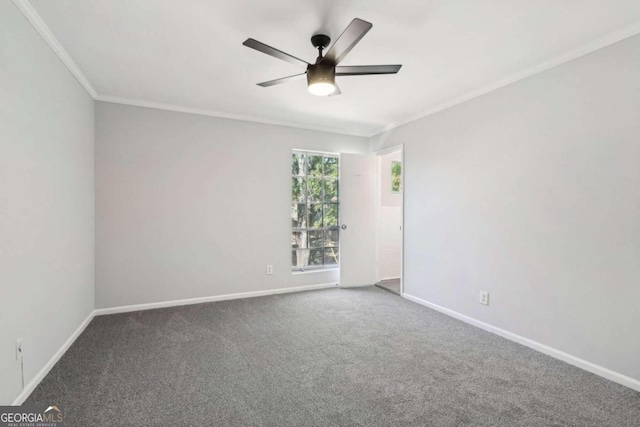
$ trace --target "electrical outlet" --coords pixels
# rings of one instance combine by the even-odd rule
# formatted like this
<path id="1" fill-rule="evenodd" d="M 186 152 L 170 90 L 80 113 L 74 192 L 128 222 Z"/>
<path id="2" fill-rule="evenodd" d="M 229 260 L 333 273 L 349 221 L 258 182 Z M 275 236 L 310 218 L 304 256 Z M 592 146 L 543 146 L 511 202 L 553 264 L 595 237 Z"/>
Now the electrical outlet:
<path id="1" fill-rule="evenodd" d="M 23 353 L 24 350 L 23 345 L 23 338 L 19 338 L 16 342 L 16 361 L 18 361 L 22 359 L 24 354 Z"/>
<path id="2" fill-rule="evenodd" d="M 266 274 L 268 275 L 272 275 L 273 273 L 273 266 L 271 265 L 267 265 L 266 268 Z"/>
<path id="3" fill-rule="evenodd" d="M 485 291 L 481 291 L 480 294 L 480 304 L 482 304 L 488 306 L 489 304 L 489 292 Z"/>

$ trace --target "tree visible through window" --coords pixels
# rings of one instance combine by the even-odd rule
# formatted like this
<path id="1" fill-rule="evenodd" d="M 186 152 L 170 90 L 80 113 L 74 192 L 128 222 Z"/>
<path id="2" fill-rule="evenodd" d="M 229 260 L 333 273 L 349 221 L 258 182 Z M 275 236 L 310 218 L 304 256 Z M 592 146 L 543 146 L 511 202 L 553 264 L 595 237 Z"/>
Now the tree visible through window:
<path id="1" fill-rule="evenodd" d="M 337 155 L 294 151 L 292 155 L 292 235 L 291 239 L 292 249 L 292 266 L 294 270 L 330 267 L 336 267 L 339 263 L 339 229 L 338 225 L 339 211 L 339 159 Z"/>
<path id="2" fill-rule="evenodd" d="M 401 167 L 402 169 L 401 162 L 393 161 L 391 165 L 391 188 L 392 192 L 396 193 L 400 193 L 402 188 L 401 175 L 402 177 Z"/>

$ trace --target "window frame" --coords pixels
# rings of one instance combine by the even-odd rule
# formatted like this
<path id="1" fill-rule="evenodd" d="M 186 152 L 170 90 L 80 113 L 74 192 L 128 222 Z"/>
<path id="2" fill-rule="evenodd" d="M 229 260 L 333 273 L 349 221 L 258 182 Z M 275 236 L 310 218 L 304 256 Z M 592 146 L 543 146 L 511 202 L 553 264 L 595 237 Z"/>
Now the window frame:
<path id="1" fill-rule="evenodd" d="M 292 197 L 290 204 L 292 214 L 296 205 L 305 205 L 305 227 L 295 227 L 293 222 L 290 229 L 291 239 L 291 265 L 292 273 L 315 271 L 324 271 L 339 268 L 340 264 L 340 159 L 339 153 L 297 149 L 292 149 L 290 159 L 292 194 L 293 196 L 293 179 L 300 179 L 305 183 L 304 194 L 304 202 L 297 201 Z M 309 261 L 313 250 L 318 250 L 322 251 L 322 264 L 317 264 L 302 266 L 294 265 L 294 257 L 299 249 L 308 251 Z M 321 197 L 317 200 L 309 200 L 310 190 L 307 184 L 309 179 L 320 179 Z M 337 158 L 337 177 L 325 176 L 325 165 L 324 158 Z M 308 158 L 313 156 L 321 156 L 321 175 L 310 175 Z M 304 175 L 294 174 L 293 169 L 293 160 L 295 155 L 305 155 Z M 312 206 L 320 206 L 322 227 L 312 227 L 310 214 Z M 329 206 L 334 206 L 337 211 L 335 224 L 327 226 L 324 224 L 325 210 Z M 335 201 L 325 199 L 325 181 L 337 183 Z M 305 233 L 306 247 L 294 248 L 294 236 L 296 232 Z M 337 263 L 326 264 L 326 249 L 337 249 Z M 311 236 L 312 232 L 320 232 L 322 244 L 318 246 L 311 246 Z M 335 232 L 335 245 L 327 245 L 326 233 Z"/>

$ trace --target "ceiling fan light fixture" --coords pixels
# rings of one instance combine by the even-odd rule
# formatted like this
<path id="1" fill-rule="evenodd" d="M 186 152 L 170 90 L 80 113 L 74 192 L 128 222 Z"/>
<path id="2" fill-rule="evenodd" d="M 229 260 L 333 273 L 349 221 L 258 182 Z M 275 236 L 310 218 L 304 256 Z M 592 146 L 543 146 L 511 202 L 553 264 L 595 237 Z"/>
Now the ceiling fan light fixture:
<path id="1" fill-rule="evenodd" d="M 335 68 L 332 66 L 323 66 L 318 64 L 310 66 L 307 71 L 308 91 L 312 94 L 318 96 L 327 96 L 335 92 L 336 88 L 335 83 Z"/>
<path id="2" fill-rule="evenodd" d="M 335 91 L 335 85 L 331 83 L 325 82 L 317 82 L 308 85 L 308 91 L 312 94 L 318 96 L 327 96 L 331 94 Z"/>

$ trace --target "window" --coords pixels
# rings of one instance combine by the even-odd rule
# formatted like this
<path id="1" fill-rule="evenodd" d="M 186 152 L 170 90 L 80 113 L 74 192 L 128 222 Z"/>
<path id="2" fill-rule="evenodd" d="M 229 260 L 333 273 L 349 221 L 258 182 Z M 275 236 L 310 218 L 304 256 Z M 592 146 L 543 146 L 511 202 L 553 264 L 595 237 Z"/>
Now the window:
<path id="1" fill-rule="evenodd" d="M 337 155 L 310 152 L 294 151 L 292 155 L 292 234 L 291 238 L 292 252 L 292 270 L 304 270 L 337 267 L 339 263 L 339 159 Z"/>
<path id="2" fill-rule="evenodd" d="M 402 165 L 401 167 L 401 162 L 396 161 L 392 161 L 391 168 L 391 191 L 394 193 L 400 193 L 402 189 L 402 184 L 401 179 L 402 175 L 401 171 Z"/>

